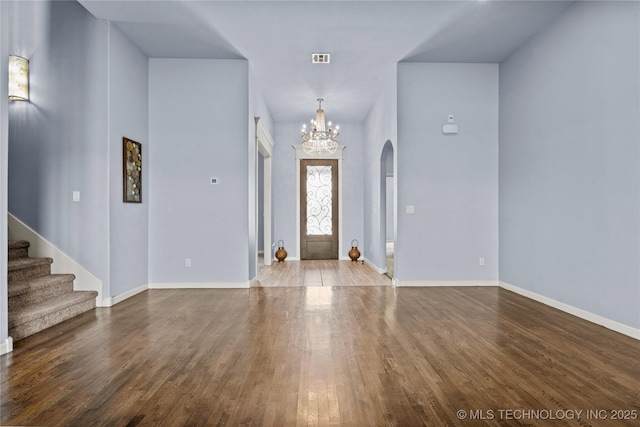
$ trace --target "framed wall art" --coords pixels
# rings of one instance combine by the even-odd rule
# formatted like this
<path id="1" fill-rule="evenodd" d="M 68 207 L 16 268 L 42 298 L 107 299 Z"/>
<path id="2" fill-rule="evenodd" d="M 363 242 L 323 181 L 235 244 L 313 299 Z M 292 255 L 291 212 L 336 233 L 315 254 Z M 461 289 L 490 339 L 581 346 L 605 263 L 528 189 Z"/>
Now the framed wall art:
<path id="1" fill-rule="evenodd" d="M 130 203 L 141 203 L 142 199 L 142 149 L 141 144 L 123 136 L 123 202 Z"/>

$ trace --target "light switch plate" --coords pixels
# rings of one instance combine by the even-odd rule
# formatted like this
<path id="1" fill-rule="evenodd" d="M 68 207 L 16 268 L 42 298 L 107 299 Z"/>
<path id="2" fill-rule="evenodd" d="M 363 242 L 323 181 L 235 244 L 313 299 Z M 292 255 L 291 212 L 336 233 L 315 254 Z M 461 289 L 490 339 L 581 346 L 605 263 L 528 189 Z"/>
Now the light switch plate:
<path id="1" fill-rule="evenodd" d="M 449 134 L 453 135 L 458 133 L 458 125 L 456 124 L 444 124 L 443 127 L 443 134 Z"/>
<path id="2" fill-rule="evenodd" d="M 78 191 L 73 191 L 72 196 L 73 203 L 74 202 L 79 202 L 80 200 L 80 192 Z"/>
<path id="3" fill-rule="evenodd" d="M 414 205 L 407 205 L 406 208 L 406 213 L 409 214 L 413 214 L 415 212 L 415 208 Z"/>

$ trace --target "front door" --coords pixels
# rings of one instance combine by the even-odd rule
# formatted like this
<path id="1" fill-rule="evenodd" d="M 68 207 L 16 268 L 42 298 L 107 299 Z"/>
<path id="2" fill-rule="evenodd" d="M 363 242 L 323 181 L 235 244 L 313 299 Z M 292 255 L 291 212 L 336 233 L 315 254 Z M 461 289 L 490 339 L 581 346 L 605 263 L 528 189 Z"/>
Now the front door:
<path id="1" fill-rule="evenodd" d="M 338 160 L 317 159 L 300 160 L 300 212 L 301 216 L 300 227 L 300 236 L 301 260 L 338 259 Z"/>

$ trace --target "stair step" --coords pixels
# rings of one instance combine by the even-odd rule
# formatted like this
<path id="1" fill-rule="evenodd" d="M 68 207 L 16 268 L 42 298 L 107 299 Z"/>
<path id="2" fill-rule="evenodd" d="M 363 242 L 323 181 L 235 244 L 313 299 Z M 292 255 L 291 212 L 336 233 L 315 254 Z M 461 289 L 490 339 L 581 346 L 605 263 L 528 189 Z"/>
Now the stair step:
<path id="1" fill-rule="evenodd" d="M 19 259 L 8 260 L 8 275 L 7 277 L 8 283 L 27 280 L 48 275 L 51 273 L 51 265 L 53 261 L 51 258 L 19 258 Z"/>
<path id="2" fill-rule="evenodd" d="M 72 274 L 56 274 L 54 275 L 44 276 L 24 281 L 13 282 L 8 285 L 8 301 L 9 311 L 32 304 L 36 304 L 50 298 L 68 293 L 73 291 L 73 282 L 76 276 Z"/>
<path id="3" fill-rule="evenodd" d="M 30 246 L 30 242 L 21 240 L 19 241 L 8 241 L 8 259 L 11 260 L 22 258 L 28 258 L 28 249 Z"/>
<path id="4" fill-rule="evenodd" d="M 16 341 L 64 321 L 85 312 L 95 308 L 95 299 L 97 295 L 97 291 L 75 291 L 66 294 L 48 299 L 42 302 L 14 310 L 9 313 L 8 325 L 9 327 L 9 335 Z"/>

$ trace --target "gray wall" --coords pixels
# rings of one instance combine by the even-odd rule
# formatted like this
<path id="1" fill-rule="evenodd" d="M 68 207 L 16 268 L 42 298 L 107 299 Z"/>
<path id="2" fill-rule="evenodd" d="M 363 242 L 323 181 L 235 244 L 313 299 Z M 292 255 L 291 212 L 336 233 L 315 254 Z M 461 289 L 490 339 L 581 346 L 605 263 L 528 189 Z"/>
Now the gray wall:
<path id="1" fill-rule="evenodd" d="M 397 148 L 397 82 L 395 78 L 386 84 L 367 117 L 364 125 L 365 131 L 364 165 L 364 223 L 365 237 L 361 251 L 366 259 L 380 269 L 384 269 L 386 265 L 385 252 L 386 235 L 382 232 L 386 221 L 385 206 L 381 206 L 381 200 L 387 196 L 381 193 L 381 183 L 385 177 L 381 175 L 381 156 L 385 142 L 390 141 L 394 149 L 394 162 Z"/>
<path id="2" fill-rule="evenodd" d="M 395 233 L 394 227 L 395 223 L 394 216 L 394 190 L 395 186 L 394 167 L 395 167 L 394 154 L 392 149 L 392 145 L 390 145 L 390 149 L 385 153 L 383 150 L 383 156 L 381 160 L 384 164 L 380 166 L 384 169 L 380 174 L 384 176 L 385 184 L 385 197 L 381 204 L 382 206 L 384 204 L 385 215 L 386 241 L 394 241 Z"/>
<path id="3" fill-rule="evenodd" d="M 289 257 L 297 257 L 296 248 L 296 193 L 296 171 L 295 154 L 292 144 L 299 144 L 300 132 L 300 123 L 291 123 L 275 122 L 273 133 L 275 143 L 272 162 L 272 196 L 273 218 L 273 238 L 276 243 L 280 240 L 284 240 L 284 245 Z"/>
<path id="4" fill-rule="evenodd" d="M 258 157 L 258 223 L 258 228 L 257 243 L 259 251 L 264 251 L 264 229 L 263 225 L 264 213 L 264 184 L 263 180 L 264 168 L 264 158 L 259 152 Z"/>
<path id="5" fill-rule="evenodd" d="M 394 241 L 394 211 L 393 207 L 394 194 L 393 196 L 394 180 L 395 178 L 392 176 L 388 176 L 385 178 L 386 184 L 386 192 L 385 201 L 386 209 L 385 207 L 386 215 L 385 221 L 386 223 L 386 241 Z"/>
<path id="6" fill-rule="evenodd" d="M 110 52 L 109 63 L 109 138 L 110 228 L 110 292 L 105 292 L 106 295 L 116 296 L 148 283 L 148 209 L 149 203 L 147 191 L 149 187 L 148 174 L 149 167 L 148 140 L 148 59 L 124 37 L 116 27 L 111 25 L 109 31 Z M 122 140 L 123 135 L 142 144 L 143 165 L 142 188 L 142 203 L 123 203 Z"/>
<path id="7" fill-rule="evenodd" d="M 204 282 L 246 284 L 249 279 L 248 220 L 248 149 L 249 145 L 248 66 L 245 60 L 149 59 L 149 66 L 149 278 L 150 282 Z M 210 177 L 218 178 L 219 185 L 210 185 Z M 192 267 L 185 267 L 185 258 L 192 259 Z"/>
<path id="8" fill-rule="evenodd" d="M 341 257 L 347 257 L 353 239 L 357 240 L 360 250 L 364 242 L 364 226 L 363 222 L 364 208 L 364 178 L 363 174 L 364 158 L 364 129 L 362 123 L 346 123 L 336 120 L 340 127 L 340 143 L 346 145 L 343 154 L 343 180 L 342 184 L 343 196 L 343 240 Z"/>
<path id="9" fill-rule="evenodd" d="M 258 238 L 263 239 L 258 234 L 258 221 L 262 221 L 263 218 L 259 215 L 258 196 L 258 184 L 263 182 L 258 179 L 258 150 L 256 136 L 256 128 L 255 117 L 259 117 L 267 129 L 272 133 L 272 120 L 262 92 L 261 88 L 253 70 L 249 66 L 248 77 L 248 94 L 249 98 L 248 131 L 249 138 L 248 143 L 248 249 L 248 272 L 250 280 L 257 278 L 257 260 Z"/>
<path id="10" fill-rule="evenodd" d="M 0 241 L 4 242 L 8 240 L 7 226 L 8 178 L 8 89 L 7 71 L 9 50 L 8 45 L 8 3 L 0 1 Z M 1 245 L 0 250 L 0 344 L 5 343 L 8 337 L 8 333 L 7 264 L 7 246 Z"/>
<path id="11" fill-rule="evenodd" d="M 107 42 L 107 23 L 94 18 L 77 2 L 10 2 L 8 6 L 11 29 L 9 39 L 9 52 L 27 57 L 30 61 L 30 88 L 31 102 L 14 102 L 9 105 L 9 211 L 86 268 L 105 283 L 108 283 L 108 222 L 109 210 L 107 136 Z M 72 202 L 72 193 L 75 189 L 81 192 L 80 202 Z"/>
<path id="12" fill-rule="evenodd" d="M 283 240 L 289 257 L 298 257 L 296 250 L 296 166 L 295 151 L 291 145 L 300 145 L 300 123 L 286 123 L 278 122 L 275 126 L 274 138 L 276 142 L 273 159 L 273 196 L 274 226 L 273 235 L 275 242 Z M 343 235 L 341 257 L 347 257 L 352 239 L 358 240 L 360 248 L 362 246 L 364 230 L 362 219 L 364 214 L 364 183 L 362 174 L 364 150 L 364 132 L 362 123 L 345 123 L 334 117 L 327 110 L 327 118 L 339 124 L 341 133 L 340 143 L 346 145 L 343 154 L 343 179 L 342 183 L 343 199 L 342 213 L 343 217 Z"/>
<path id="13" fill-rule="evenodd" d="M 639 197 L 640 177 L 639 152 L 640 130 L 638 126 L 639 109 L 639 4 L 630 2 L 579 2 L 572 6 L 558 19 L 500 65 L 500 280 L 636 328 L 640 327 L 640 270 Z"/>
<path id="14" fill-rule="evenodd" d="M 10 30 L 9 44 L 11 52 L 25 56 L 30 60 L 31 100 L 27 103 L 10 103 L 9 112 L 9 210 L 20 219 L 103 281 L 103 297 L 116 296 L 147 282 L 148 205 L 126 205 L 122 203 L 122 153 L 121 138 L 125 135 L 147 144 L 147 59 L 114 27 L 104 21 L 97 20 L 76 2 L 11 2 L 6 5 L 11 24 L 20 23 Z M 80 191 L 80 202 L 73 202 L 71 196 L 74 190 Z"/>
<path id="15" fill-rule="evenodd" d="M 498 66 L 490 64 L 446 64 L 400 63 L 398 67 L 398 128 L 397 179 L 398 220 L 395 276 L 400 280 L 498 280 Z M 461 129 L 457 136 L 442 135 L 442 126 L 450 112 Z M 415 214 L 406 214 L 406 205 L 415 206 Z M 479 257 L 485 257 L 486 266 L 479 266 Z"/>

